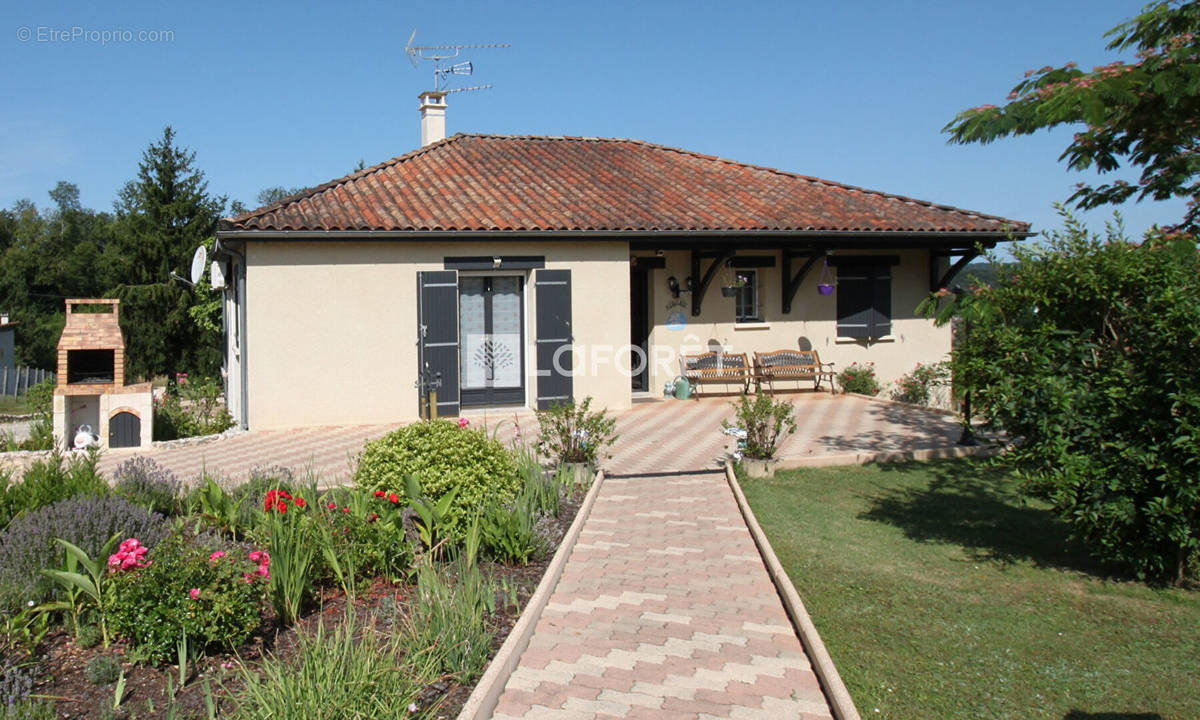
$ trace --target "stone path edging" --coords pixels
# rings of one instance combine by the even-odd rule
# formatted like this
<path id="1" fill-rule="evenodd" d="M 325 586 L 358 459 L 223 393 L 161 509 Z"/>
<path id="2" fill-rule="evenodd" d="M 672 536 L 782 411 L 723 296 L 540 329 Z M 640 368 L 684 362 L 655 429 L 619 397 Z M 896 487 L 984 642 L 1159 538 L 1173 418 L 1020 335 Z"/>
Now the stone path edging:
<path id="1" fill-rule="evenodd" d="M 486 720 L 491 717 L 510 677 L 516 669 L 522 654 L 527 647 L 541 615 L 562 575 L 570 555 L 592 510 L 605 476 L 603 471 L 599 471 L 594 478 L 592 486 L 581 505 L 571 526 L 561 542 L 550 564 L 517 622 L 480 679 L 455 720 Z"/>
<path id="2" fill-rule="evenodd" d="M 876 453 L 850 453 L 835 455 L 804 457 L 780 457 L 777 462 L 776 469 L 793 469 L 809 467 L 821 467 L 855 465 L 863 465 L 872 463 L 922 461 L 940 459 L 970 457 L 988 457 L 1001 454 L 1004 448 L 981 445 L 902 451 L 891 451 Z"/>
<path id="3" fill-rule="evenodd" d="M 727 481 L 735 497 L 743 518 L 761 555 L 786 611 L 796 629 L 800 639 L 825 692 L 834 716 L 838 720 L 862 720 L 849 693 L 845 687 L 835 666 L 800 598 L 759 524 L 742 491 L 731 466 L 727 465 L 725 471 Z"/>

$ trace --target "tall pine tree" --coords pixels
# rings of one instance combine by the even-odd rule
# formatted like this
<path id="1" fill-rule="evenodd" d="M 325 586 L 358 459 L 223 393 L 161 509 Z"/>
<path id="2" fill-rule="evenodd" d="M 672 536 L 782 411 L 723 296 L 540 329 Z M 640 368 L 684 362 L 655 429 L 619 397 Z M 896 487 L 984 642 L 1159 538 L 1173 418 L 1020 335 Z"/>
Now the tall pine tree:
<path id="1" fill-rule="evenodd" d="M 198 301 L 194 290 L 170 276 L 173 271 L 186 277 L 194 249 L 212 236 L 227 199 L 209 196 L 203 172 L 194 167 L 195 153 L 176 146 L 174 129 L 167 126 L 159 142 L 150 144 L 139 165 L 137 179 L 126 184 L 116 202 L 118 230 L 105 249 L 105 266 L 112 283 L 110 294 L 122 299 L 121 323 L 127 346 L 127 375 L 146 378 L 182 372 L 213 376 L 220 366 L 220 333 L 196 325 L 187 310 Z"/>

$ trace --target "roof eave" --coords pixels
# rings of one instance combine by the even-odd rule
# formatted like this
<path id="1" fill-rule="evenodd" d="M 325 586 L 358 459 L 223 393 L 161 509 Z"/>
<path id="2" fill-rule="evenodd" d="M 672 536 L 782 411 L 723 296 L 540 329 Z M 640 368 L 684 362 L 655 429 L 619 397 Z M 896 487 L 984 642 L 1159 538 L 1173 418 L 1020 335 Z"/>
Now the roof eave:
<path id="1" fill-rule="evenodd" d="M 936 230 L 932 231 L 902 230 L 869 231 L 865 230 L 565 230 L 287 230 L 221 229 L 216 234 L 218 239 L 233 241 L 254 241 L 387 240 L 441 240 L 480 241 L 504 239 L 578 240 L 585 239 L 642 241 L 651 239 L 675 244 L 697 239 L 746 238 L 767 239 L 814 239 L 821 238 L 895 240 L 971 239 L 1001 241 L 1028 238 L 1036 233 L 1014 228 L 999 230 Z"/>

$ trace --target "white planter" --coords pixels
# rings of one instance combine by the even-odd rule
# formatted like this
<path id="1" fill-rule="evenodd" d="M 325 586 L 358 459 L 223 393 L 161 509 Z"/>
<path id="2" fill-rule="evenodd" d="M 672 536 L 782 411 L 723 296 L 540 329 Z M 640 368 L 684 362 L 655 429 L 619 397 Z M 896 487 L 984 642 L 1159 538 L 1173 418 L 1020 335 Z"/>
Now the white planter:
<path id="1" fill-rule="evenodd" d="M 771 477 L 775 474 L 778 464 L 778 459 L 762 459 L 742 458 L 742 468 L 746 475 L 751 478 L 767 478 Z"/>

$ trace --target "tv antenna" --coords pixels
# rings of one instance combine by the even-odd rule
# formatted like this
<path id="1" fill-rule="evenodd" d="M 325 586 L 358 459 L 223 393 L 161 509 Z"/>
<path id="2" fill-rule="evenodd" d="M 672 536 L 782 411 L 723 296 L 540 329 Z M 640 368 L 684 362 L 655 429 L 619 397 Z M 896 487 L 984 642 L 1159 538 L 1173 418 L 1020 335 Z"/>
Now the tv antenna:
<path id="1" fill-rule="evenodd" d="M 464 44 L 419 46 L 414 44 L 416 33 L 415 28 L 406 46 L 405 52 L 414 68 L 419 68 L 421 61 L 432 61 L 434 65 L 434 92 L 441 93 L 462 92 L 492 88 L 490 84 L 469 87 L 446 89 L 451 76 L 467 76 L 473 74 L 473 64 L 469 61 L 455 62 L 463 49 L 485 49 L 508 48 L 511 44 Z"/>

